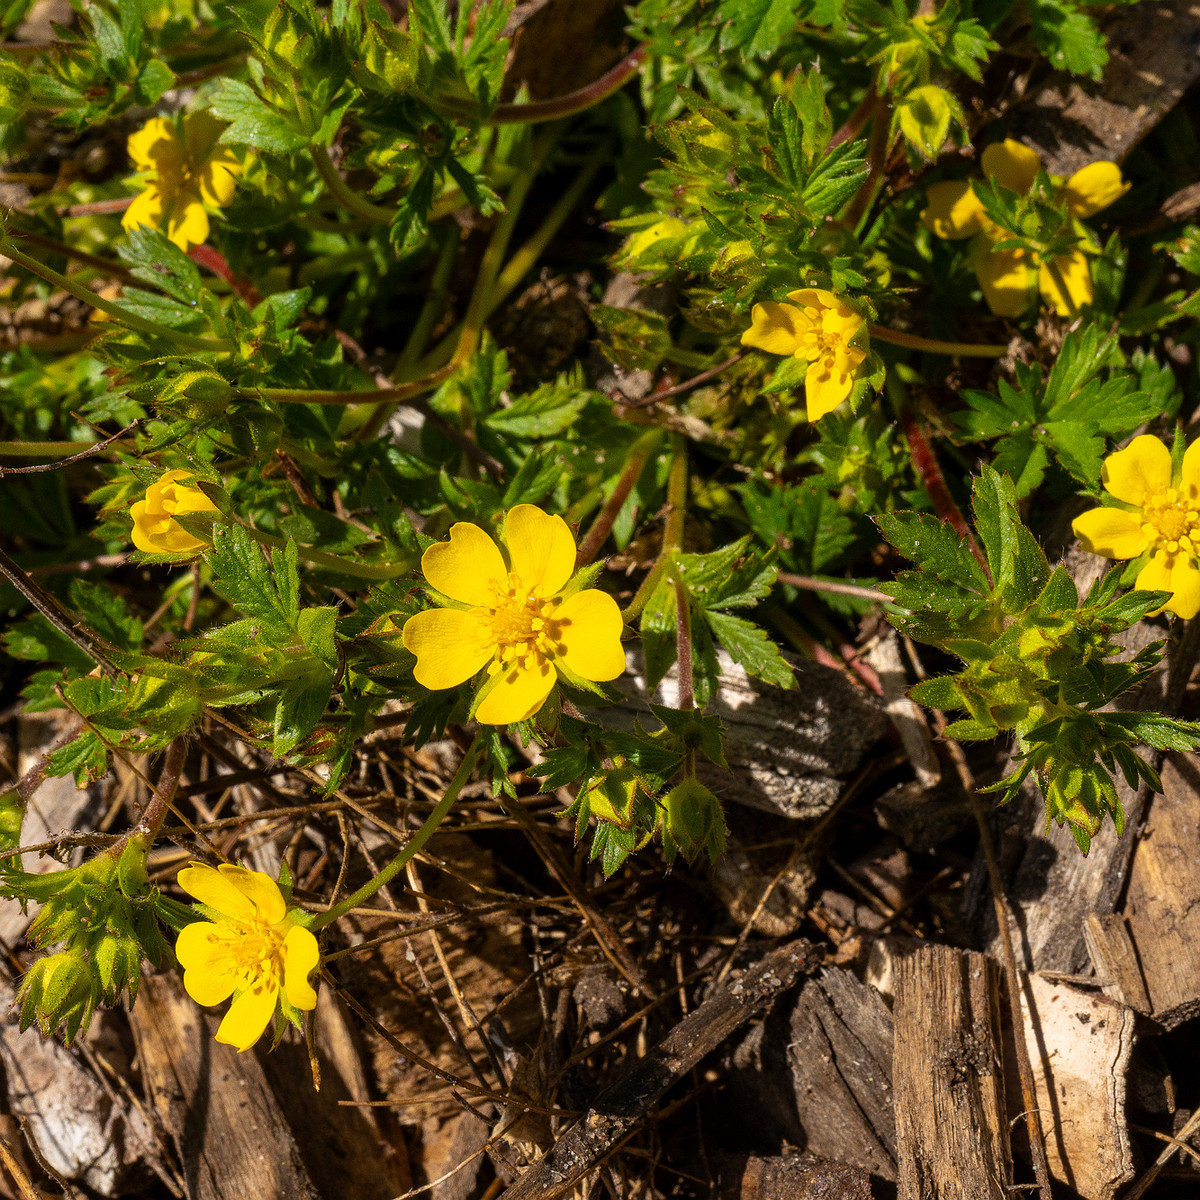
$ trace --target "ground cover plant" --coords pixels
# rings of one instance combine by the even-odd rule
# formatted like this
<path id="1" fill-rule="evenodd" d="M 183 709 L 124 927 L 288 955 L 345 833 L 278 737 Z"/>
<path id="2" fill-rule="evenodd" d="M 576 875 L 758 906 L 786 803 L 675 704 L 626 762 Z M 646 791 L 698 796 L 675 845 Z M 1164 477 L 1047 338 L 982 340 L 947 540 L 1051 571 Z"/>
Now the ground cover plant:
<path id="1" fill-rule="evenodd" d="M 0 503 L 6 721 L 52 721 L 53 742 L 10 775 L 0 799 L 0 889 L 33 916 L 9 959 L 18 1028 L 84 1046 L 99 1012 L 145 1005 L 138 991 L 178 967 L 189 1003 L 216 1012 L 215 1041 L 238 1052 L 303 1044 L 316 1073 L 318 992 L 350 996 L 393 941 L 429 936 L 447 991 L 420 972 L 408 1002 L 438 1015 L 438 1054 L 391 1048 L 491 1116 L 488 1146 L 472 1146 L 480 1196 L 539 1169 L 575 1116 L 638 1055 L 616 1036 L 595 1052 L 529 1051 L 515 1068 L 491 1023 L 510 1001 L 496 977 L 464 999 L 435 930 L 503 912 L 550 1041 L 546 981 L 582 932 L 640 1005 L 679 989 L 683 1016 L 772 935 L 759 918 L 801 858 L 812 870 L 783 932 L 834 938 L 829 963 L 864 965 L 867 943 L 805 903 L 845 813 L 922 780 L 976 818 L 906 842 L 934 883 L 965 881 L 980 837 L 1001 912 L 1006 901 L 988 825 L 1036 795 L 1039 830 L 1069 832 L 1081 879 L 1162 789 L 1162 754 L 1200 750 L 1185 694 L 1200 603 L 1200 441 L 1194 440 L 1200 227 L 1190 224 L 1196 141 L 1189 98 L 1145 121 L 1140 149 L 1022 136 L 1021 99 L 1052 72 L 1105 94 L 1110 9 L 1069 1 L 661 0 L 575 11 L 556 26 L 509 2 L 89 0 L 54 10 L 15 0 L 0 9 L 0 247 L 7 312 L 0 354 Z M 732 678 L 762 703 L 807 705 L 831 679 L 895 722 L 890 753 L 844 766 L 828 803 L 800 826 L 746 807 L 730 769 L 748 761 L 723 690 Z M 612 1146 L 569 1183 L 629 1195 L 710 1195 L 721 1164 L 688 1157 L 682 1115 L 710 1087 L 694 1072 L 695 1093 L 664 1107 L 631 1151 Z M 40 788 L 57 778 L 101 801 L 74 810 L 76 830 L 32 825 Z M 785 848 L 750 903 L 728 901 L 729 864 L 756 847 Z M 908 933 L 966 945 L 948 905 L 909 913 Z M 850 710 L 833 707 L 827 744 L 857 743 Z M 437 1175 L 411 1126 L 412 1187 Z M 163 1150 L 155 1186 L 180 1194 L 178 1156 Z M 1033 1128 L 1032 1175 L 1048 1196 L 1049 1169 Z M 893 648 L 899 681 L 881 682 L 876 648 Z M 1010 941 L 1000 952 L 1012 996 L 1021 964 Z M 379 1005 L 353 1019 L 386 1043 Z"/>

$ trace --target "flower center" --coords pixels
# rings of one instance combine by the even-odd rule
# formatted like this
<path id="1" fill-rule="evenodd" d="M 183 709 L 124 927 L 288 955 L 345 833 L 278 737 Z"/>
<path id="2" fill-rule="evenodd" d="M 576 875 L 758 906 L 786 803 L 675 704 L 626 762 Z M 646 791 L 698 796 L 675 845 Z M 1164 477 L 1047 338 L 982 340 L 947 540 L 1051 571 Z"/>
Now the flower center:
<path id="1" fill-rule="evenodd" d="M 1185 551 L 1192 552 L 1198 532 L 1197 527 L 1200 522 L 1200 515 L 1198 501 L 1182 498 L 1176 488 L 1170 488 L 1165 492 L 1152 498 L 1145 504 L 1144 513 L 1155 534 L 1169 553 L 1174 553 L 1182 547 Z"/>
<path id="2" fill-rule="evenodd" d="M 533 596 L 510 575 L 507 586 L 498 590 L 496 603 L 491 611 L 491 636 L 497 650 L 496 658 L 488 669 L 491 674 L 518 662 L 530 669 L 540 666 L 543 659 L 552 658 L 565 652 L 560 637 L 564 623 L 554 616 L 561 601 L 557 598 L 545 599 Z"/>
<path id="3" fill-rule="evenodd" d="M 229 922 L 236 928 L 236 936 L 229 941 L 229 949 L 236 971 L 248 982 L 274 982 L 277 986 L 282 979 L 284 971 L 283 938 L 275 928 L 259 919 L 242 922 Z"/>
<path id="4" fill-rule="evenodd" d="M 810 327 L 803 336 L 806 355 L 810 363 L 835 359 L 839 353 L 846 350 L 850 341 L 858 330 L 858 325 L 848 329 L 845 322 L 834 313 L 810 308 L 804 310 L 811 321 Z"/>

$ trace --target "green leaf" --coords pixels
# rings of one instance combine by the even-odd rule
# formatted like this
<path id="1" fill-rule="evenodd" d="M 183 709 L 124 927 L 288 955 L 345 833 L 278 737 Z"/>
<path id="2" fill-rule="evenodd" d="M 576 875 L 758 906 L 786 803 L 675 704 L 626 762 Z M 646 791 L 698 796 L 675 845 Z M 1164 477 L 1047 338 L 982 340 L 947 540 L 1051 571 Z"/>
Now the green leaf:
<path id="1" fill-rule="evenodd" d="M 735 50 L 748 57 L 765 57 L 776 50 L 794 25 L 803 0 L 723 0 L 716 15 L 724 24 L 720 36 L 720 47 L 723 53 Z"/>
<path id="2" fill-rule="evenodd" d="M 742 665 L 749 674 L 761 678 L 764 682 L 783 688 L 795 687 L 794 671 L 781 655 L 774 641 L 759 627 L 741 618 L 730 614 L 709 610 L 702 614 L 717 639 L 735 661 Z"/>
<path id="3" fill-rule="evenodd" d="M 592 397 L 593 393 L 568 386 L 556 384 L 544 384 L 535 391 L 514 401 L 507 408 L 500 408 L 486 416 L 483 423 L 495 431 L 522 438 L 550 437 L 561 433 L 571 426 Z"/>
<path id="4" fill-rule="evenodd" d="M 263 622 L 265 635 L 269 638 L 285 637 L 296 629 L 299 612 L 299 582 L 296 545 L 290 538 L 284 550 L 272 549 L 269 564 L 263 551 L 246 530 L 239 525 L 214 525 L 213 530 L 213 545 L 206 555 L 214 574 L 214 590 L 228 600 L 245 616 Z"/>
<path id="5" fill-rule="evenodd" d="M 1097 80 L 1101 77 L 1109 59 L 1104 36 L 1092 19 L 1069 0 L 1030 0 L 1028 11 L 1032 20 L 1031 37 L 1038 49 L 1056 67 Z"/>
<path id="6" fill-rule="evenodd" d="M 226 77 L 222 77 L 208 105 L 213 114 L 223 120 L 231 123 L 221 136 L 222 144 L 245 145 L 269 153 L 287 154 L 304 148 L 308 143 L 308 139 L 293 129 L 285 118 L 258 96 L 248 84 Z"/>

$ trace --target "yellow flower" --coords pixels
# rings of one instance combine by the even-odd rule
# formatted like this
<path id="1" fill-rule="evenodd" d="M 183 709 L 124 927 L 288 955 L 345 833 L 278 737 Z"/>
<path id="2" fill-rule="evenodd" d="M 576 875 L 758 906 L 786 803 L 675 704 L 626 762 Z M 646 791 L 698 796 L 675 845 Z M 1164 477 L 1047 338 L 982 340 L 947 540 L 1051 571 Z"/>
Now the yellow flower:
<path id="1" fill-rule="evenodd" d="M 866 324 L 863 316 L 847 302 L 830 292 L 819 289 L 801 289 L 787 294 L 796 304 L 766 302 L 755 305 L 752 311 L 752 325 L 741 337 L 742 344 L 782 355 L 793 355 L 808 362 L 805 387 L 809 419 L 814 421 L 834 410 L 851 392 L 856 372 L 866 358 L 866 351 L 850 343 L 859 338 Z"/>
<path id="2" fill-rule="evenodd" d="M 174 123 L 163 117 L 154 117 L 127 139 L 128 154 L 139 171 L 148 174 L 146 184 L 122 217 L 123 228 L 130 229 L 142 226 L 164 229 L 168 238 L 186 252 L 191 245 L 205 243 L 211 227 L 205 205 L 216 208 L 225 207 L 234 196 L 236 175 L 244 168 L 234 153 L 216 141 L 226 126 L 204 111 L 184 116 L 181 140 Z"/>
<path id="3" fill-rule="evenodd" d="M 453 524 L 449 540 L 429 547 L 422 556 L 422 573 L 448 606 L 418 612 L 403 625 L 403 644 L 418 657 L 414 677 L 424 686 L 436 691 L 461 685 L 486 666 L 489 679 L 483 686 L 474 716 L 484 724 L 504 725 L 529 718 L 543 705 L 559 674 L 569 681 L 610 681 L 626 669 L 621 640 L 623 624 L 617 603 L 597 588 L 571 592 L 566 588 L 575 568 L 576 542 L 564 520 L 523 503 L 508 512 L 502 537 L 508 560 L 488 534 L 473 523 Z"/>
<path id="4" fill-rule="evenodd" d="M 218 1028 L 216 1040 L 246 1051 L 260 1038 L 282 1001 L 286 1016 L 289 1009 L 313 1010 L 318 999 L 307 978 L 319 961 L 318 943 L 312 932 L 297 922 L 300 910 L 288 909 L 278 886 L 267 874 L 224 863 L 217 869 L 194 862 L 177 875 L 179 885 L 215 915 L 215 919 L 190 923 L 179 933 L 174 952 L 184 971 L 184 986 L 189 996 L 201 1006 L 214 1006 L 233 996 L 233 1002 Z"/>
<path id="5" fill-rule="evenodd" d="M 1114 559 L 1134 559 L 1152 551 L 1152 556 L 1136 578 L 1137 589 L 1171 591 L 1171 599 L 1162 607 L 1188 620 L 1200 611 L 1200 571 L 1196 562 L 1200 552 L 1200 441 L 1193 442 L 1184 455 L 1179 480 L 1173 482 L 1171 453 L 1159 438 L 1144 434 L 1104 460 L 1103 482 L 1109 494 L 1133 509 L 1110 507 L 1095 508 L 1074 519 L 1073 530 L 1086 551 Z"/>
<path id="6" fill-rule="evenodd" d="M 185 486 L 182 481 L 194 478 L 194 472 L 176 469 L 167 471 L 147 489 L 144 499 L 133 504 L 130 510 L 133 520 L 132 541 L 138 549 L 146 552 L 188 555 L 207 547 L 208 542 L 189 533 L 174 519 L 175 515 L 219 510 L 201 489 Z"/>
<path id="7" fill-rule="evenodd" d="M 920 220 L 936 236 L 949 240 L 977 237 L 972 253 L 972 265 L 991 311 L 1000 316 L 1018 317 L 1031 305 L 1036 287 L 1061 317 L 1092 301 L 1094 291 L 1086 254 L 1079 248 L 1054 260 L 1065 284 L 1070 302 L 1063 295 L 1048 265 L 1037 263 L 1035 255 L 1021 249 L 994 251 L 993 244 L 1010 236 L 989 218 L 967 180 L 936 183 L 927 190 L 927 206 Z M 1074 220 L 1090 217 L 1113 203 L 1130 188 L 1115 162 L 1096 162 L 1084 167 L 1069 178 L 1050 176 L 1058 198 L 1065 203 L 1067 214 Z M 1035 152 L 1010 138 L 987 147 L 980 158 L 984 176 L 1021 195 L 1028 194 L 1043 163 Z"/>

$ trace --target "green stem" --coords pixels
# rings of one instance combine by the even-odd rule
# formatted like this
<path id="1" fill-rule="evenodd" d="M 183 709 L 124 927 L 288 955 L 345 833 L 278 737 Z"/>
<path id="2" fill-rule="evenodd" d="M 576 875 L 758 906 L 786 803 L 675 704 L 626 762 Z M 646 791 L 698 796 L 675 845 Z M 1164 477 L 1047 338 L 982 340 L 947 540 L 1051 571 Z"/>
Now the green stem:
<path id="1" fill-rule="evenodd" d="M 870 338 L 910 349 L 961 357 L 984 357 L 999 358 L 1008 353 L 1009 347 L 999 345 L 949 342 L 926 338 L 894 330 L 879 325 L 870 325 L 868 330 Z"/>
<path id="2" fill-rule="evenodd" d="M 315 143 L 310 146 L 310 152 L 318 171 L 331 194 L 346 208 L 351 212 L 375 223 L 390 224 L 396 215 L 397 209 L 372 203 L 349 188 L 334 165 L 325 147 Z"/>
<path id="3" fill-rule="evenodd" d="M 399 852 L 376 877 L 342 901 L 316 917 L 309 927 L 315 932 L 364 903 L 402 871 L 423 847 L 438 828 L 459 796 L 484 748 L 485 733 L 481 730 L 475 737 L 444 794 L 420 828 Z"/>
<path id="4" fill-rule="evenodd" d="M 650 457 L 657 451 L 661 438 L 661 429 L 653 428 L 639 438 L 628 451 L 621 473 L 608 500 L 586 534 L 579 543 L 576 560 L 576 570 L 591 562 L 610 533 L 617 518 Z"/>
<path id="5" fill-rule="evenodd" d="M 297 544 L 297 554 L 300 559 L 315 566 L 322 566 L 353 577 L 381 581 L 395 578 L 409 570 L 413 564 L 407 562 L 376 565 L 358 562 Z M 286 539 L 259 530 L 236 518 L 238 524 L 248 532 L 252 538 L 260 544 L 269 548 L 284 548 L 287 543 Z"/>
<path id="6" fill-rule="evenodd" d="M 552 127 L 534 145 L 531 164 L 516 176 L 506 197 L 506 209 L 496 224 L 479 266 L 479 272 L 458 337 L 452 361 L 457 367 L 466 362 L 477 348 L 484 324 L 490 311 L 488 303 L 524 202 L 542 164 L 561 132 L 561 127 Z"/>
<path id="7" fill-rule="evenodd" d="M 682 544 L 687 487 L 687 468 L 686 445 L 681 435 L 672 434 L 673 455 L 668 478 L 667 513 L 662 546 L 658 559 L 626 609 L 622 611 L 622 619 L 628 626 L 641 613 Z"/>
<path id="8" fill-rule="evenodd" d="M 349 405 L 387 401 L 403 401 L 435 388 L 453 373 L 453 367 L 448 366 L 423 378 L 389 388 L 375 390 L 335 391 L 272 388 L 268 387 L 236 389 L 235 394 L 240 398 L 262 398 L 284 403 L 328 405 Z"/>
<path id="9" fill-rule="evenodd" d="M 189 335 L 157 322 L 141 317 L 81 286 L 35 259 L 29 257 L 16 247 L 9 238 L 0 239 L 0 253 L 10 258 L 14 263 L 120 321 L 132 329 L 154 336 L 169 339 L 186 348 L 205 351 L 231 351 L 237 348 L 233 342 L 223 339 L 202 338 Z"/>

